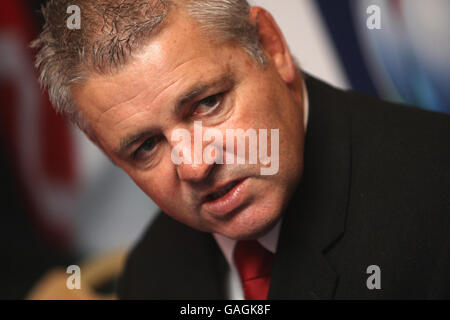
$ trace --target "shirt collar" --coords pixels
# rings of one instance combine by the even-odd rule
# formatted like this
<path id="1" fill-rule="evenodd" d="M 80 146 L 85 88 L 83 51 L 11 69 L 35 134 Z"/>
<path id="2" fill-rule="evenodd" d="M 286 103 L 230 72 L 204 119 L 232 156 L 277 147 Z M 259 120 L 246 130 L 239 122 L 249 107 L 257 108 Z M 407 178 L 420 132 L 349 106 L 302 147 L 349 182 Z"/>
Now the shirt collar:
<path id="1" fill-rule="evenodd" d="M 304 126 L 305 133 L 306 133 L 308 124 L 309 112 L 309 102 L 308 93 L 306 85 L 306 81 L 303 79 L 302 78 L 302 82 L 303 96 L 303 106 L 304 110 L 303 114 Z"/>
<path id="2" fill-rule="evenodd" d="M 279 233 L 281 225 L 281 218 L 274 227 L 266 234 L 258 239 L 257 240 L 263 247 L 272 253 L 275 253 L 278 240 Z M 226 237 L 220 234 L 215 233 L 213 234 L 227 261 L 231 265 L 233 265 L 233 251 L 237 241 Z"/>

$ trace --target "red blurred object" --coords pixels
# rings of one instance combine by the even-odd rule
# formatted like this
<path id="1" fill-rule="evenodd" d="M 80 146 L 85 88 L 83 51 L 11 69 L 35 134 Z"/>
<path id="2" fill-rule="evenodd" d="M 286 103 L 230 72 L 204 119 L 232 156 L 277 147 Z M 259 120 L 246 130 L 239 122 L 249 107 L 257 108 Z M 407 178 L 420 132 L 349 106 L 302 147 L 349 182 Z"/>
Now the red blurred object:
<path id="1" fill-rule="evenodd" d="M 57 247 L 70 247 L 71 230 L 69 214 L 70 200 L 73 196 L 76 184 L 75 146 L 69 125 L 53 111 L 46 95 L 41 93 L 33 65 L 33 52 L 28 45 L 38 33 L 31 10 L 23 0 L 7 0 L 2 2 L 2 9 L 0 13 L 0 49 L 2 58 L 0 62 L 0 96 L 2 103 L 0 110 L 0 142 L 15 170 L 15 174 L 22 188 L 23 197 L 33 214 L 31 218 L 39 234 L 50 244 Z"/>

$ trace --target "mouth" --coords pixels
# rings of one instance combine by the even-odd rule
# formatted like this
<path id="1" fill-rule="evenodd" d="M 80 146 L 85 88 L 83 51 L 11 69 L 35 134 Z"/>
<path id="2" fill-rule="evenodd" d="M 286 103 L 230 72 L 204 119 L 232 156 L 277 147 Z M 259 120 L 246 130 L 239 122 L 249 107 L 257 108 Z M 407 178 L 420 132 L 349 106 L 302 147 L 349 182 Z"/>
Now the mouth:
<path id="1" fill-rule="evenodd" d="M 247 178 L 243 179 L 235 180 L 228 183 L 218 188 L 212 192 L 206 195 L 202 204 L 203 207 L 208 213 L 217 218 L 223 218 L 229 215 L 228 214 L 233 212 L 244 204 L 248 194 L 248 187 Z"/>
<path id="2" fill-rule="evenodd" d="M 205 202 L 215 201 L 216 200 L 224 196 L 231 191 L 234 187 L 238 185 L 242 180 L 238 180 L 240 181 L 234 181 L 230 183 L 229 183 L 223 187 L 221 187 L 218 191 L 208 194 L 205 198 Z"/>

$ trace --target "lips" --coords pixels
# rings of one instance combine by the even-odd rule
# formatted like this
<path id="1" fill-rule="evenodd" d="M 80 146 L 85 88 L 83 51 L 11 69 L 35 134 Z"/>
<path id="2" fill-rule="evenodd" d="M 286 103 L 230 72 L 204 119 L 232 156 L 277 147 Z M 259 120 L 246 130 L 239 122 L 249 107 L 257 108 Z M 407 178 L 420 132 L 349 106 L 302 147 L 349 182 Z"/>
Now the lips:
<path id="1" fill-rule="evenodd" d="M 241 181 L 234 181 L 221 188 L 219 191 L 211 193 L 206 197 L 206 201 L 213 201 L 218 199 L 225 195 L 237 185 Z"/>
<path id="2" fill-rule="evenodd" d="M 232 181 L 208 194 L 204 199 L 202 206 L 208 213 L 217 218 L 224 218 L 226 217 L 244 204 L 246 199 L 248 198 L 248 179 L 241 179 Z"/>

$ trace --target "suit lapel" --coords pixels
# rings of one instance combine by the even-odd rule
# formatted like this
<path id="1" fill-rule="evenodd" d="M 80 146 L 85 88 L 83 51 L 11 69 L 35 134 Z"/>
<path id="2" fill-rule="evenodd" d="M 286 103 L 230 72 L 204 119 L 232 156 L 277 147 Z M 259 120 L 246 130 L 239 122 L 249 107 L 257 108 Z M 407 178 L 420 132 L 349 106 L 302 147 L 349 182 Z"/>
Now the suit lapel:
<path id="1" fill-rule="evenodd" d="M 272 272 L 271 286 L 268 299 L 332 299 L 338 278 L 337 274 L 329 264 L 324 254 L 332 248 L 344 231 L 350 181 L 350 118 L 345 99 L 341 92 L 313 78 L 307 76 L 306 84 L 310 103 L 308 127 L 305 143 L 304 170 L 301 182 L 294 193 L 284 214 L 277 251 Z"/>
<path id="2" fill-rule="evenodd" d="M 193 230 L 191 239 L 185 239 L 188 245 L 195 249 L 194 255 L 188 249 L 179 252 L 177 268 L 183 268 L 183 272 L 171 277 L 170 281 L 173 282 L 173 287 L 177 289 L 177 294 L 184 299 L 226 299 L 225 279 L 228 269 L 227 263 L 217 243 L 211 234 L 203 233 L 199 233 Z"/>
<path id="3" fill-rule="evenodd" d="M 135 249 L 128 261 L 127 271 L 125 276 L 123 292 L 127 298 L 142 299 L 224 299 L 226 291 L 224 280 L 228 269 L 227 263 L 215 240 L 211 234 L 197 231 L 185 225 L 162 213 L 151 226 L 144 238 Z"/>

